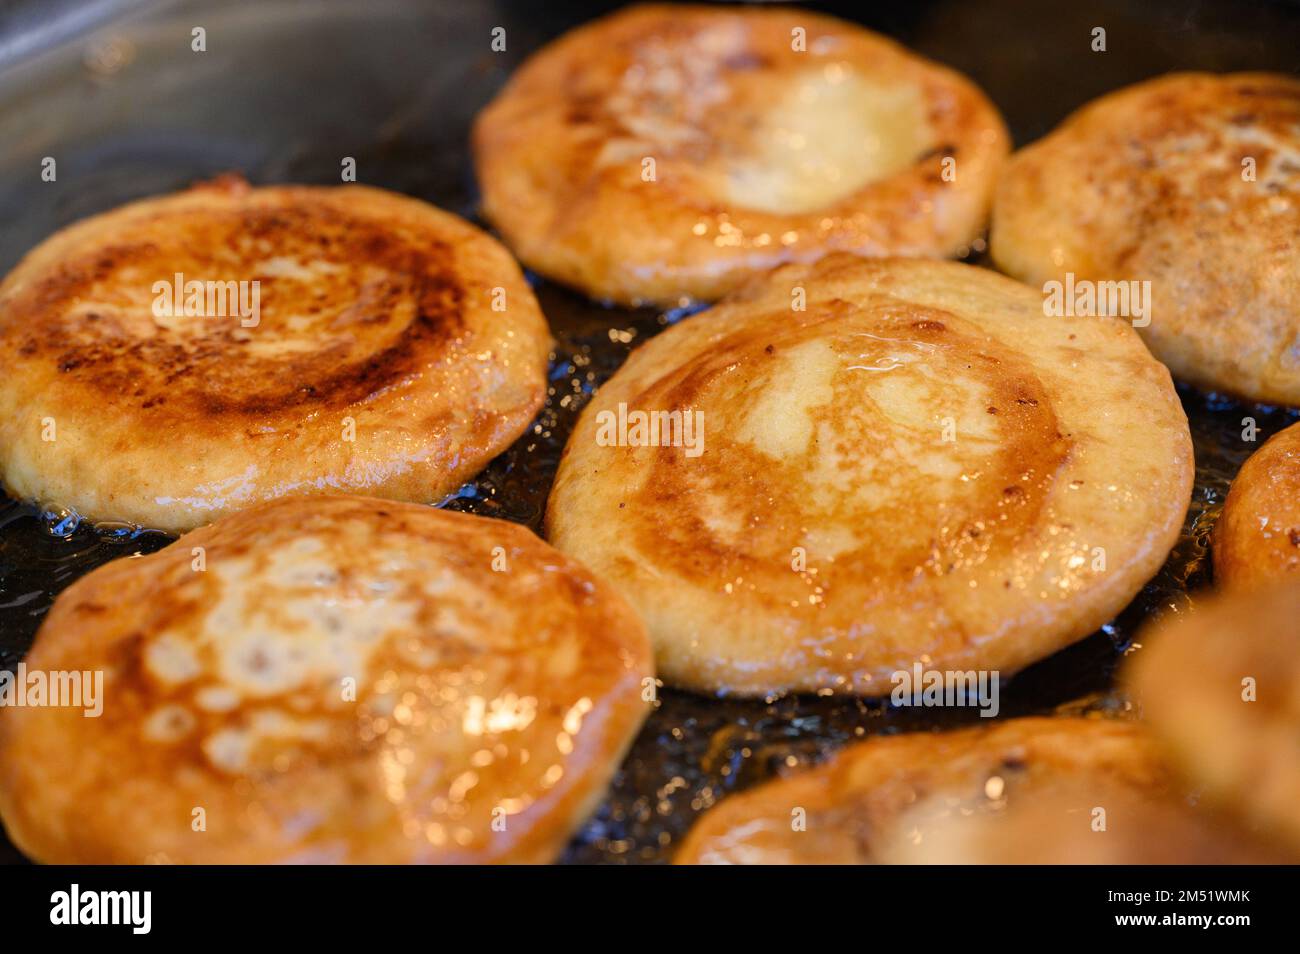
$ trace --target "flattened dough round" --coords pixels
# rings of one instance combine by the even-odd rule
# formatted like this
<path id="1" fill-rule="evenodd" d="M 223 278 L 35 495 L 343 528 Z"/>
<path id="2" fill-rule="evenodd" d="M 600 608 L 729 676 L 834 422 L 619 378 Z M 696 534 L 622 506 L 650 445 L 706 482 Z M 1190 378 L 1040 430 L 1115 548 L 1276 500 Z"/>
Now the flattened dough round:
<path id="1" fill-rule="evenodd" d="M 922 732 L 872 738 L 842 750 L 827 763 L 729 797 L 707 812 L 688 834 L 674 860 L 678 864 L 860 864 L 885 862 L 881 852 L 902 836 L 918 804 L 946 802 L 975 813 L 1038 800 L 1069 785 L 1082 791 L 1123 790 L 1155 795 L 1166 791 L 1169 780 L 1154 746 L 1137 725 L 1115 721 L 1068 718 L 1026 718 L 940 734 Z M 800 809 L 801 830 L 792 823 Z"/>
<path id="2" fill-rule="evenodd" d="M 1139 329 L 1151 350 L 1181 381 L 1248 399 L 1300 406 L 1300 79 L 1267 73 L 1213 74 L 1188 73 L 1165 76 L 1109 94 L 1079 110 L 1050 135 L 1013 155 L 1001 178 L 993 211 L 991 252 L 1000 269 L 1035 286 L 1073 274 L 1076 281 L 1150 281 L 1150 324 Z"/>
<path id="3" fill-rule="evenodd" d="M 785 262 L 813 260 L 834 249 L 876 255 L 946 256 L 959 253 L 984 227 L 997 172 L 1010 147 L 998 111 L 968 79 L 859 27 L 805 10 L 648 5 L 633 7 L 572 31 L 528 60 L 476 122 L 473 144 L 485 212 L 523 262 L 540 272 L 600 298 L 627 304 L 715 300 L 753 274 Z"/>
<path id="4" fill-rule="evenodd" d="M 906 812 L 882 834 L 878 857 L 885 864 L 989 865 L 994 864 L 1084 864 L 1103 865 L 1276 864 L 1296 860 L 1286 852 L 1232 824 L 1231 820 L 1191 805 L 1183 798 L 1119 784 L 1098 784 L 1092 779 L 1069 779 L 1034 793 L 1033 798 L 989 799 L 953 803 L 941 794 Z"/>
<path id="5" fill-rule="evenodd" d="M 25 663 L 31 671 L 102 670 L 102 716 L 90 719 L 74 708 L 0 708 L 0 815 L 11 839 L 30 857 L 47 863 L 540 862 L 552 861 L 599 799 L 646 712 L 641 683 L 653 675 L 644 627 L 625 602 L 587 572 L 519 525 L 369 497 L 289 497 L 241 512 L 187 535 L 155 555 L 112 562 L 77 581 L 56 600 Z M 192 831 L 195 808 L 203 808 L 206 831 Z"/>
<path id="6" fill-rule="evenodd" d="M 1187 422 L 1166 370 L 1152 358 L 1130 327 L 1116 319 L 1046 319 L 1037 292 L 988 270 L 952 263 L 836 255 L 813 265 L 786 265 L 707 311 L 681 322 L 639 348 L 585 408 L 562 459 L 546 514 L 549 538 L 621 588 L 648 624 L 662 678 L 674 686 L 751 695 L 787 690 L 888 694 L 893 672 L 913 668 L 997 670 L 1009 674 L 1092 632 L 1122 609 L 1164 561 L 1182 526 L 1192 484 L 1192 451 Z M 703 420 L 702 454 L 683 446 L 609 446 L 614 438 L 643 439 L 640 432 L 618 426 L 619 407 L 630 413 L 687 412 L 682 422 Z"/>
<path id="7" fill-rule="evenodd" d="M 348 491 L 421 502 L 435 501 L 462 484 L 524 431 L 543 402 L 550 337 L 543 317 L 516 264 L 499 244 L 464 221 L 417 200 L 363 186 L 253 188 L 231 177 L 181 193 L 138 201 L 63 229 L 27 255 L 0 287 L 0 477 L 10 494 L 91 517 L 181 532 L 262 500 L 290 494 Z M 168 314 L 169 287 L 202 282 L 202 315 Z M 244 281 L 244 308 L 237 307 L 239 287 L 214 284 Z M 494 289 L 500 289 L 505 311 L 493 310 Z"/>
<path id="8" fill-rule="evenodd" d="M 1198 607 L 1190 614 L 1165 620 L 1140 637 L 1141 651 L 1134 655 L 1124 676 L 1131 694 L 1140 705 L 1143 716 L 1168 751 L 1171 763 L 1212 800 L 1296 853 L 1300 851 L 1300 639 L 1300 581 L 1293 578 L 1266 588 L 1221 596 Z"/>
<path id="9" fill-rule="evenodd" d="M 1234 480 L 1215 529 L 1213 550 L 1215 579 L 1219 586 L 1236 589 L 1252 587 L 1289 577 L 1300 580 L 1300 426 L 1299 422 L 1276 434 L 1245 462 Z"/>

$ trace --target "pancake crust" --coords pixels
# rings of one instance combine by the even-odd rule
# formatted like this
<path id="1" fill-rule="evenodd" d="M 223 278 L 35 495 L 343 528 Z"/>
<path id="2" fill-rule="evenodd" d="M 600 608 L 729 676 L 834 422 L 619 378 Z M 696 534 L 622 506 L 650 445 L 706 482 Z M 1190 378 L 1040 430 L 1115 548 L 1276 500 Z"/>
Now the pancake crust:
<path id="1" fill-rule="evenodd" d="M 1075 785 L 1089 797 L 1100 791 L 1122 790 L 1154 795 L 1165 793 L 1169 780 L 1152 743 L 1137 725 L 1113 721 L 1069 718 L 1025 718 L 979 728 L 936 734 L 923 732 L 877 737 L 844 749 L 825 764 L 729 797 L 704 815 L 687 836 L 673 862 L 680 864 L 881 864 L 881 848 L 895 842 L 915 805 L 931 799 L 965 808 L 972 813 L 1035 801 L 1065 785 Z"/>
<path id="2" fill-rule="evenodd" d="M 516 264 L 499 244 L 467 223 L 422 202 L 364 186 L 252 188 L 230 177 L 179 194 L 139 201 L 65 228 L 32 251 L 0 286 L 0 477 L 11 494 L 92 517 L 180 532 L 265 499 L 291 494 L 354 491 L 403 500 L 435 501 L 455 489 L 524 431 L 543 402 L 550 336 L 544 319 Z M 174 284 L 182 282 L 259 282 L 260 316 L 167 315 L 155 283 Z M 213 300 L 214 310 L 235 311 L 235 296 Z"/>
<path id="3" fill-rule="evenodd" d="M 1102 865 L 1277 864 L 1295 860 L 1294 856 L 1241 829 L 1219 816 L 1190 806 L 1186 801 L 1120 785 L 1099 785 L 1074 780 L 1035 792 L 1033 798 L 1013 798 L 1009 803 L 985 798 L 983 806 L 950 802 L 940 795 L 907 812 L 885 832 L 878 855 L 886 864 L 1081 864 Z"/>
<path id="4" fill-rule="evenodd" d="M 1109 94 L 1079 110 L 1050 135 L 1013 155 L 1001 179 L 994 204 L 991 246 L 994 261 L 1007 273 L 1035 285 L 1073 275 L 1089 281 L 1151 281 L 1150 325 L 1139 329 L 1151 350 L 1177 377 L 1200 387 L 1252 399 L 1300 406 L 1300 79 L 1267 73 L 1218 74 L 1172 74 Z M 1246 159 L 1254 162 L 1253 181 L 1244 180 Z"/>
<path id="5" fill-rule="evenodd" d="M 1168 750 L 1170 760 L 1207 798 L 1300 853 L 1300 714 L 1300 581 L 1292 578 L 1270 587 L 1220 596 L 1187 615 L 1165 620 L 1140 637 L 1143 649 L 1133 657 L 1123 677 L 1153 731 Z"/>
<path id="6" fill-rule="evenodd" d="M 834 249 L 873 255 L 949 256 L 961 252 L 983 229 L 998 169 L 1010 148 L 998 111 L 968 79 L 867 30 L 805 10 L 650 5 L 633 7 L 574 30 L 529 59 L 475 122 L 473 146 L 486 214 L 526 265 L 599 298 L 628 304 L 715 300 L 751 275 L 789 261 L 811 261 Z"/>
<path id="7" fill-rule="evenodd" d="M 1234 480 L 1215 530 L 1213 552 L 1216 583 L 1222 587 L 1237 589 L 1257 586 L 1288 577 L 1300 578 L 1300 424 L 1294 424 L 1275 435 L 1247 460 Z"/>
<path id="8" fill-rule="evenodd" d="M 642 681 L 653 677 L 643 624 L 609 588 L 518 525 L 368 497 L 286 498 L 241 512 L 189 534 L 153 556 L 115 561 L 80 579 L 57 599 L 25 663 L 32 670 L 103 670 L 103 713 L 96 719 L 69 708 L 0 708 L 0 815 L 11 839 L 30 857 L 48 863 L 545 862 L 552 860 L 599 799 L 646 712 Z M 204 809 L 206 831 L 191 830 L 198 808 Z M 194 570 L 196 548 L 201 548 L 206 568 Z"/>
<path id="9" fill-rule="evenodd" d="M 1153 360 L 1131 328 L 1116 319 L 1045 319 L 1037 292 L 982 268 L 921 260 L 873 260 L 838 254 L 813 265 L 786 265 L 704 313 L 678 323 L 636 351 L 583 411 L 561 461 L 547 511 L 548 538 L 620 587 L 648 624 L 661 675 L 670 685 L 757 696 L 785 690 L 888 695 L 893 673 L 913 668 L 998 670 L 1007 675 L 1094 631 L 1120 610 L 1158 569 L 1178 535 L 1192 490 L 1192 452 L 1187 423 L 1166 369 Z M 622 405 L 630 412 L 702 414 L 702 454 L 689 457 L 685 446 L 611 446 L 603 427 Z M 791 310 L 792 296 L 806 295 L 806 310 Z"/>

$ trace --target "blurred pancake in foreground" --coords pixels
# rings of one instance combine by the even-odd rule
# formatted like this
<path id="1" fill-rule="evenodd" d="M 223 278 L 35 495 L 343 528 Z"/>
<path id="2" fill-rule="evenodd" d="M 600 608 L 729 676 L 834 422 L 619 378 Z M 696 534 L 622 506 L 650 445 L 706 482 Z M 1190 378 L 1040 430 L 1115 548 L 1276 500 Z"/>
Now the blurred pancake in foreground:
<path id="1" fill-rule="evenodd" d="M 1170 762 L 1211 801 L 1300 854 L 1300 667 L 1300 580 L 1290 579 L 1274 586 L 1216 597 L 1190 612 L 1156 624 L 1138 638 L 1142 648 L 1134 655 L 1126 673 L 1128 688 L 1152 730 L 1168 750 Z"/>
<path id="2" fill-rule="evenodd" d="M 1124 304 L 1121 294 L 1144 296 L 1143 315 L 1131 314 L 1152 352 L 1182 381 L 1251 400 L 1300 405 L 1300 79 L 1269 73 L 1212 74 L 1186 73 L 1158 78 L 1105 96 L 1075 113 L 1050 135 L 1013 155 L 999 183 L 993 214 L 991 253 L 999 268 L 1035 286 L 1058 280 L 1084 302 L 1088 293 Z"/>
<path id="3" fill-rule="evenodd" d="M 1037 292 L 988 270 L 953 263 L 834 255 L 815 265 L 786 265 L 705 312 L 675 325 L 639 348 L 584 409 L 561 461 L 546 514 L 549 539 L 619 587 L 647 621 L 664 681 L 700 691 L 759 695 L 786 690 L 890 695 L 895 673 L 912 669 L 1016 671 L 1093 632 L 1122 609 L 1161 565 L 1180 532 L 1192 485 L 1192 451 L 1187 422 L 1168 375 L 1128 325 L 1113 319 L 1062 320 L 1044 317 Z"/>
<path id="4" fill-rule="evenodd" d="M 0 286 L 0 478 L 10 494 L 93 518 L 179 532 L 265 499 L 291 494 L 352 491 L 405 500 L 436 501 L 462 484 L 524 431 L 543 402 L 550 337 L 544 319 L 516 264 L 499 244 L 462 220 L 419 201 L 363 186 L 251 188 L 233 177 L 177 194 L 139 201 L 65 228 L 31 251 Z"/>
<path id="5" fill-rule="evenodd" d="M 1168 778 L 1152 744 L 1138 725 L 1113 721 L 1072 718 L 1027 718 L 945 733 L 922 732 L 875 737 L 844 749 L 825 764 L 726 798 L 703 816 L 687 836 L 674 860 L 679 864 L 868 864 L 885 862 L 901 837 L 925 836 L 911 824 L 917 804 L 943 804 L 970 815 L 1003 810 L 1009 805 L 1032 804 L 1064 786 L 1074 786 L 1085 802 L 1101 791 L 1122 791 L 1160 797 L 1168 789 Z"/>
<path id="6" fill-rule="evenodd" d="M 1255 586 L 1290 577 L 1300 581 L 1300 424 L 1294 424 L 1275 435 L 1244 463 L 1234 480 L 1215 529 L 1213 550 L 1215 581 L 1220 586 L 1237 589 Z"/>
<path id="7" fill-rule="evenodd" d="M 1106 864 L 1280 864 L 1295 859 L 1257 835 L 1242 830 L 1219 815 L 1192 807 L 1186 799 L 1110 784 L 1090 784 L 1073 779 L 1035 791 L 1033 798 L 954 800 L 938 795 L 905 812 L 896 823 L 881 833 L 879 859 L 886 864 Z"/>
<path id="8" fill-rule="evenodd" d="M 31 858 L 47 863 L 550 862 L 594 807 L 646 713 L 642 684 L 653 676 L 645 631 L 625 601 L 519 525 L 369 497 L 287 498 L 246 510 L 189 534 L 153 556 L 115 561 L 78 580 L 57 599 L 25 662 L 28 673 L 103 671 L 100 715 L 86 718 L 81 708 L 0 707 L 0 816 L 12 841 Z"/>
<path id="9" fill-rule="evenodd" d="M 749 275 L 789 261 L 811 261 L 834 249 L 873 255 L 949 256 L 961 253 L 983 230 L 998 169 L 1010 146 L 997 109 L 968 79 L 855 25 L 800 9 L 636 6 L 572 31 L 528 60 L 477 120 L 472 141 L 486 214 L 526 265 L 599 298 L 629 304 L 718 299 Z"/>

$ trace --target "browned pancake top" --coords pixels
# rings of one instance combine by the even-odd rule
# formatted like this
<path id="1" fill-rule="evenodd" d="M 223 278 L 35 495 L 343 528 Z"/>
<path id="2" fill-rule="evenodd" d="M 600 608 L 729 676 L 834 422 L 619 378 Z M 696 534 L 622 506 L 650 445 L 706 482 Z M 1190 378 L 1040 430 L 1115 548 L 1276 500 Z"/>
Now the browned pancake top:
<path id="1" fill-rule="evenodd" d="M 247 510 L 192 533 L 154 555 L 109 564 L 79 580 L 59 597 L 25 662 L 32 671 L 102 671 L 102 714 L 88 719 L 76 708 L 16 708 L 0 711 L 0 807 L 9 833 L 33 858 L 49 862 L 464 861 L 545 861 L 553 858 L 598 797 L 646 711 L 642 694 L 652 673 L 645 631 L 627 605 L 588 573 L 518 525 L 371 497 L 290 497 Z M 204 808 L 205 830 L 190 827 L 195 807 Z"/>
<path id="2" fill-rule="evenodd" d="M 524 263 L 599 298 L 677 304 L 681 298 L 716 299 L 751 275 L 784 262 L 811 260 L 836 249 L 876 255 L 949 256 L 973 240 L 982 228 L 996 173 L 1010 144 L 997 110 L 968 79 L 859 26 L 801 9 L 650 4 L 627 8 L 566 34 L 531 57 L 475 121 L 474 148 L 486 213 Z"/>
<path id="3" fill-rule="evenodd" d="M 992 558 L 1004 558 L 1040 525 L 1050 489 L 1070 454 L 1071 439 L 1062 433 L 1044 383 L 1026 357 L 954 313 L 901 301 L 856 307 L 840 298 L 812 302 L 806 312 L 791 314 L 788 308 L 749 312 L 741 330 L 721 336 L 691 363 L 674 369 L 626 400 L 630 408 L 702 409 L 707 429 L 707 454 L 726 465 L 706 469 L 671 446 L 647 452 L 647 469 L 619 518 L 633 528 L 639 551 L 680 573 L 740 581 L 755 600 L 786 609 L 815 593 L 825 599 L 838 579 L 868 584 L 881 599 L 886 590 L 912 586 L 917 571 L 939 577 Z M 809 442 L 774 457 L 771 444 L 751 441 L 752 431 L 727 422 L 762 422 L 764 393 L 788 380 L 802 385 L 791 365 L 802 361 L 809 342 L 819 343 L 832 370 L 825 382 L 827 401 L 808 409 Z M 977 441 L 953 441 L 939 470 L 927 465 L 943 432 L 936 412 L 934 429 L 900 434 L 896 415 L 907 410 L 890 400 L 891 371 L 910 358 L 921 360 L 927 369 L 906 397 L 916 407 L 941 411 L 959 382 L 984 400 Z M 821 578 L 797 575 L 770 555 L 784 552 L 810 528 L 853 528 L 851 545 L 836 549 Z M 818 609 L 818 625 L 849 627 L 862 615 L 858 603 L 833 599 Z M 952 485 L 939 478 L 950 471 L 967 475 Z M 858 473 L 872 462 L 889 477 Z M 827 555 L 813 550 L 814 564 Z M 911 460 L 917 467 L 894 467 Z"/>
<path id="4" fill-rule="evenodd" d="M 422 360 L 456 344 L 465 327 L 461 314 L 466 294 L 449 241 L 403 230 L 330 198 L 323 190 L 280 189 L 274 202 L 233 202 L 199 214 L 185 203 L 173 203 L 117 223 L 108 242 L 74 244 L 68 254 L 6 295 L 0 327 L 6 346 L 25 359 L 56 364 L 66 386 L 84 389 L 87 398 L 146 410 L 171 402 L 204 415 L 266 415 L 307 403 L 330 410 L 364 399 L 421 367 Z M 206 283 L 259 282 L 260 322 L 246 328 L 239 314 L 154 316 L 155 282 L 173 283 L 176 275 Z M 246 196 L 249 188 L 237 183 L 211 187 Z M 235 312 L 236 295 L 228 292 L 226 311 Z"/>
<path id="5" fill-rule="evenodd" d="M 531 291 L 506 251 L 471 225 L 418 201 L 361 186 L 254 188 L 229 177 L 176 195 L 144 200 L 73 225 L 41 244 L 0 285 L 0 358 L 10 373 L 0 386 L 2 477 L 12 493 L 93 516 L 182 531 L 244 503 L 292 492 L 354 489 L 404 499 L 435 500 L 458 486 L 526 427 L 543 399 L 549 334 Z"/>
<path id="6" fill-rule="evenodd" d="M 1171 382 L 1131 329 L 1113 319 L 1066 320 L 1045 316 L 1038 293 L 986 270 L 951 263 L 832 255 L 813 265 L 780 268 L 642 345 L 585 408 L 565 451 L 547 507 L 550 539 L 617 583 L 646 618 L 666 681 L 700 690 L 760 694 L 784 690 L 889 693 L 891 673 L 914 664 L 1014 670 L 1089 633 L 1119 610 L 1163 561 L 1182 523 L 1192 478 L 1190 437 Z M 666 434 L 634 433 L 634 413 L 668 421 Z M 686 422 L 697 432 L 687 447 Z"/>
<path id="7" fill-rule="evenodd" d="M 971 817 L 1034 801 L 1067 786 L 1092 795 L 1111 789 L 1151 796 L 1164 792 L 1170 781 L 1153 744 L 1138 726 L 1113 721 L 1070 718 L 1027 718 L 945 733 L 922 732 L 875 738 L 846 748 L 823 766 L 790 775 L 727 799 L 702 817 L 680 848 L 675 863 L 820 864 L 877 863 L 898 841 L 923 834 L 915 829 L 913 811 L 918 805 L 937 804 Z"/>
<path id="8" fill-rule="evenodd" d="M 1079 110 L 1048 136 L 1014 154 L 1001 177 L 994 206 L 990 251 L 1001 269 L 1035 285 L 1073 275 L 1076 281 L 1149 281 L 1149 309 L 1139 330 L 1154 354 L 1179 378 L 1202 387 L 1260 401 L 1300 404 L 1300 110 L 1300 81 L 1288 76 L 1264 73 L 1223 74 L 1177 73 L 1144 82 L 1107 95 Z"/>

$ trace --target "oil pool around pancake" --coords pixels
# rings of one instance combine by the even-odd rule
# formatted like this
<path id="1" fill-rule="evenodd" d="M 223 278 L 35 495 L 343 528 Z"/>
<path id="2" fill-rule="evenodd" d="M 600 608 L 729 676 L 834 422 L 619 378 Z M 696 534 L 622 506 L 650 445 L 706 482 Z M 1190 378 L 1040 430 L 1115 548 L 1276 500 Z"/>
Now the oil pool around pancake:
<path id="1" fill-rule="evenodd" d="M 234 178 L 184 192 L 133 203 L 66 228 L 33 250 L 0 285 L 0 477 L 9 494 L 93 518 L 180 532 L 265 499 L 291 494 L 350 491 L 405 500 L 435 501 L 464 482 L 524 431 L 543 402 L 550 337 L 543 317 L 517 266 L 500 244 L 458 218 L 417 200 L 362 186 L 252 188 Z"/>
<path id="2" fill-rule="evenodd" d="M 787 265 L 649 341 L 599 390 L 580 418 L 560 464 L 547 512 L 548 538 L 620 588 L 646 620 L 665 682 L 699 691 L 759 695 L 786 690 L 890 695 L 899 670 L 990 670 L 1006 676 L 1092 632 L 1119 612 L 1162 564 L 1180 531 L 1192 486 L 1192 450 L 1186 419 L 1168 375 L 1126 323 L 1113 319 L 1045 318 L 1040 293 L 987 270 L 953 263 L 836 255 L 813 265 Z"/>
<path id="3" fill-rule="evenodd" d="M 684 298 L 715 300 L 750 275 L 788 261 L 810 261 L 834 249 L 876 255 L 950 256 L 980 235 L 1009 138 L 995 108 L 968 79 L 863 28 L 804 10 L 651 5 L 634 7 L 574 30 L 529 59 L 476 121 L 473 144 L 485 212 L 525 264 L 594 297 L 624 303 L 679 304 Z"/>
<path id="4" fill-rule="evenodd" d="M 1150 350 L 1179 378 L 1202 388 L 1257 401 L 1300 405 L 1300 121 L 1300 79 L 1268 73 L 1212 74 L 1186 73 L 1169 75 L 1112 93 L 1082 108 L 1047 137 L 1014 154 L 1001 179 L 994 207 L 990 251 L 1001 270 L 1037 286 L 1055 280 L 1085 289 L 1102 282 L 1148 283 L 1149 310 L 1136 318 Z"/>
<path id="5" fill-rule="evenodd" d="M 152 556 L 114 561 L 75 582 L 56 601 L 24 663 L 30 672 L 102 672 L 101 714 L 87 718 L 82 708 L 0 707 L 0 816 L 10 837 L 30 858 L 47 863 L 551 862 L 599 799 L 647 711 L 644 694 L 653 676 L 646 633 L 628 605 L 589 573 L 515 524 L 368 497 L 289 497 L 241 512 L 189 534 Z"/>

